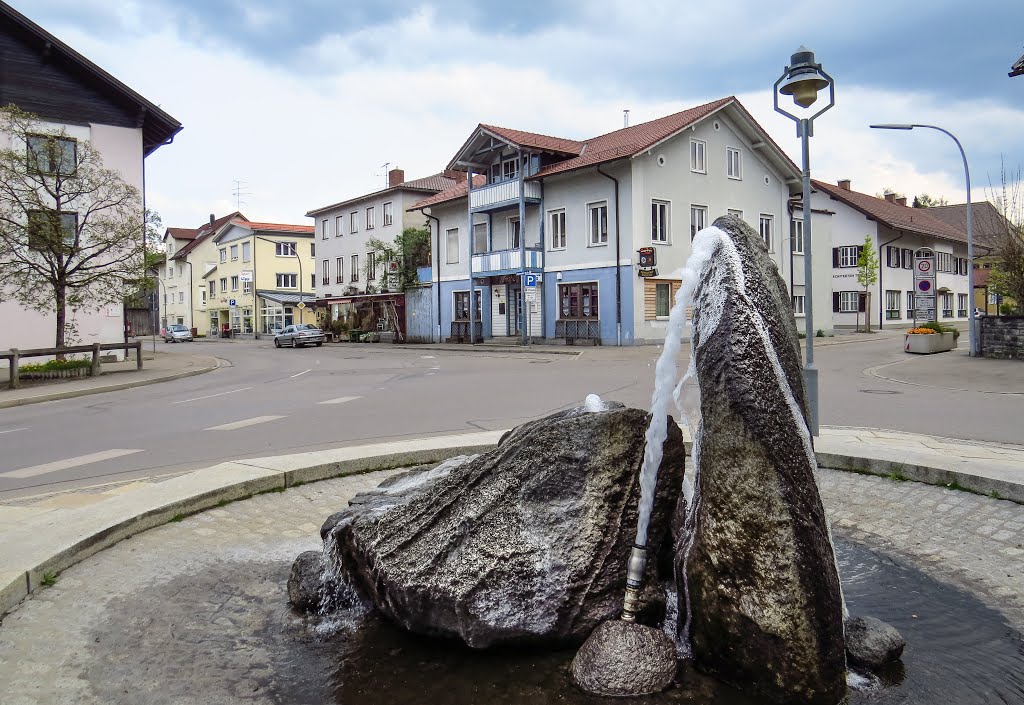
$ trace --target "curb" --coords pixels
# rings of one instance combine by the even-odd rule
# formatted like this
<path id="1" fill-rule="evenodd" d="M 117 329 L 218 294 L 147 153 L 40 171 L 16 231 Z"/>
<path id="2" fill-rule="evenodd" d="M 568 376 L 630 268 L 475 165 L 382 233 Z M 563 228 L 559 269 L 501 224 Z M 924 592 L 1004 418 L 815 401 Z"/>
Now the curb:
<path id="1" fill-rule="evenodd" d="M 150 385 L 180 379 L 205 373 L 224 367 L 232 365 L 228 362 L 219 358 L 214 358 L 214 365 L 196 369 L 190 369 L 154 378 L 117 383 L 100 387 L 75 390 L 54 391 L 27 397 L 4 400 L 0 400 L 0 409 L 16 407 L 45 402 L 91 395 Z"/>
<path id="2" fill-rule="evenodd" d="M 350 447 L 323 451 L 223 463 L 190 473 L 90 506 L 42 515 L 2 537 L 5 544 L 13 549 L 0 559 L 0 616 L 6 614 L 41 586 L 45 576 L 55 575 L 94 554 L 140 532 L 226 503 L 321 480 L 413 465 L 439 462 L 455 455 L 483 452 L 494 448 L 504 431 L 492 431 Z M 933 466 L 817 450 L 818 467 L 920 482 L 987 495 L 1024 504 L 1024 483 Z"/>

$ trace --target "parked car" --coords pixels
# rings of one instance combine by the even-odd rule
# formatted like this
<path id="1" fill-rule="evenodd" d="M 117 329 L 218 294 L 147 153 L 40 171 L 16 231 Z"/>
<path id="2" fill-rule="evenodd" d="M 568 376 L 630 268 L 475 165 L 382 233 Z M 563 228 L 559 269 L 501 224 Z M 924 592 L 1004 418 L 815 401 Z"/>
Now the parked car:
<path id="1" fill-rule="evenodd" d="M 975 308 L 974 311 L 974 316 L 977 317 L 981 317 L 986 315 L 986 311 L 984 309 L 980 308 Z"/>
<path id="2" fill-rule="evenodd" d="M 288 345 L 292 347 L 303 347 L 309 344 L 314 344 L 319 347 L 323 345 L 325 338 L 324 332 L 316 326 L 309 324 L 299 324 L 286 326 L 281 332 L 274 336 L 274 341 L 275 347 L 280 347 Z"/>
<path id="3" fill-rule="evenodd" d="M 165 343 L 172 342 L 192 342 L 193 338 L 190 329 L 183 325 L 179 324 L 174 324 L 167 326 L 164 332 L 164 339 Z"/>

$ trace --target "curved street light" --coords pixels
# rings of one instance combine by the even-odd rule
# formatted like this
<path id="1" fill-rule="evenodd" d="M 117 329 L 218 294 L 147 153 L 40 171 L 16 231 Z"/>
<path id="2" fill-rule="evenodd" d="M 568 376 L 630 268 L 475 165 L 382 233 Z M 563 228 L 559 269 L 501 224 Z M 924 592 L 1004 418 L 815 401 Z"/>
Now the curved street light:
<path id="1" fill-rule="evenodd" d="M 976 322 L 974 298 L 974 260 L 972 207 L 970 177 L 968 163 L 965 152 L 960 142 L 954 134 L 943 128 L 937 126 L 925 124 L 874 124 L 869 126 L 874 129 L 901 130 L 910 130 L 917 128 L 932 129 L 945 134 L 953 140 L 960 152 L 964 169 L 966 184 L 967 210 L 967 246 L 969 296 L 969 355 L 973 357 L 977 356 L 977 345 Z"/>
<path id="2" fill-rule="evenodd" d="M 834 81 L 815 60 L 813 52 L 802 45 L 791 57 L 790 65 L 785 67 L 782 74 L 774 85 L 773 97 L 775 110 L 796 122 L 797 134 L 802 143 L 802 173 L 803 181 L 802 204 L 804 244 L 804 279 L 805 351 L 804 379 L 807 397 L 808 425 L 812 435 L 817 436 L 819 429 L 819 415 L 817 370 L 814 365 L 814 338 L 812 280 L 811 198 L 809 159 L 809 138 L 813 133 L 813 120 L 834 106 Z M 829 102 L 810 116 L 802 116 L 779 107 L 779 95 L 792 96 L 794 103 L 802 108 L 808 108 L 817 101 L 818 93 L 828 87 Z"/>

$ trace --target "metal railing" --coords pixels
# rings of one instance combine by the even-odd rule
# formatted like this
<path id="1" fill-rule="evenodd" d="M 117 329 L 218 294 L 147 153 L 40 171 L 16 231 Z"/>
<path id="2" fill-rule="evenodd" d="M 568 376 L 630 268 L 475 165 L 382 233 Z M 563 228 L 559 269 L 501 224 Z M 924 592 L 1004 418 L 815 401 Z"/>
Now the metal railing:
<path id="1" fill-rule="evenodd" d="M 9 361 L 10 375 L 8 385 L 9 389 L 18 389 L 20 385 L 19 362 L 21 358 L 63 355 L 82 353 L 91 353 L 91 364 L 89 370 L 89 376 L 98 376 L 101 371 L 100 352 L 110 350 L 125 350 L 127 355 L 128 350 L 132 349 L 136 351 L 137 370 L 143 369 L 142 344 L 141 340 L 129 343 L 97 343 L 89 345 L 20 350 L 13 348 L 8 352 L 0 353 L 0 359 L 5 359 Z"/>
<path id="2" fill-rule="evenodd" d="M 491 272 L 533 270 L 540 270 L 542 266 L 542 251 L 538 248 L 525 248 L 525 266 L 522 252 L 518 249 L 499 250 L 488 252 L 473 254 L 473 272 L 477 275 L 485 275 Z"/>
<path id="3" fill-rule="evenodd" d="M 451 338 L 460 343 L 469 342 L 470 332 L 470 321 L 451 321 Z M 474 338 L 477 342 L 482 341 L 483 333 L 483 325 L 481 321 L 474 321 Z"/>
<path id="4" fill-rule="evenodd" d="M 555 338 L 562 338 L 566 339 L 567 344 L 572 344 L 576 339 L 591 340 L 596 344 L 600 342 L 601 337 L 600 330 L 600 319 L 557 319 L 555 322 Z"/>
<path id="5" fill-rule="evenodd" d="M 514 202 L 519 200 L 519 179 L 514 179 L 484 186 L 478 189 L 474 188 L 471 194 L 471 208 L 474 210 L 491 207 L 500 204 Z M 537 200 L 541 199 L 541 188 L 538 182 L 527 181 L 524 185 L 524 197 L 528 199 Z"/>

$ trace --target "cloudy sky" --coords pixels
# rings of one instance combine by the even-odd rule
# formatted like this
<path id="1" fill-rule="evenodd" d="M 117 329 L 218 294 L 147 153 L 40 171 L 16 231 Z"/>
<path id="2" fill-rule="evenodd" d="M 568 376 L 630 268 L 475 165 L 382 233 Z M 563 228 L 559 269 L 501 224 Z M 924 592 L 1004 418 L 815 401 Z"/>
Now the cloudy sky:
<path id="1" fill-rule="evenodd" d="M 797 162 L 800 151 L 793 124 L 772 110 L 771 87 L 798 45 L 809 45 L 837 83 L 835 108 L 817 121 L 812 146 L 812 174 L 824 180 L 852 179 L 854 189 L 874 194 L 889 186 L 909 195 L 925 192 L 962 203 L 965 193 L 960 156 L 951 140 L 932 131 L 894 132 L 869 130 L 871 122 L 935 123 L 957 133 L 967 150 L 976 199 L 1000 183 L 1001 162 L 1014 172 L 1024 166 L 1024 77 L 1007 78 L 1009 67 L 1024 51 L 1024 2 L 1005 0 L 899 0 L 838 3 L 821 0 L 720 0 L 698 4 L 657 0 L 520 0 L 516 3 L 349 0 L 8 0 L 19 10 L 175 116 L 186 128 L 175 140 L 147 160 L 148 198 L 168 225 L 191 226 L 234 209 L 233 180 L 245 181 L 242 211 L 253 220 L 303 223 L 306 210 L 382 187 L 386 162 L 415 178 L 440 171 L 479 121 L 578 139 L 620 128 L 623 108 L 630 108 L 632 124 L 734 94 Z"/>

